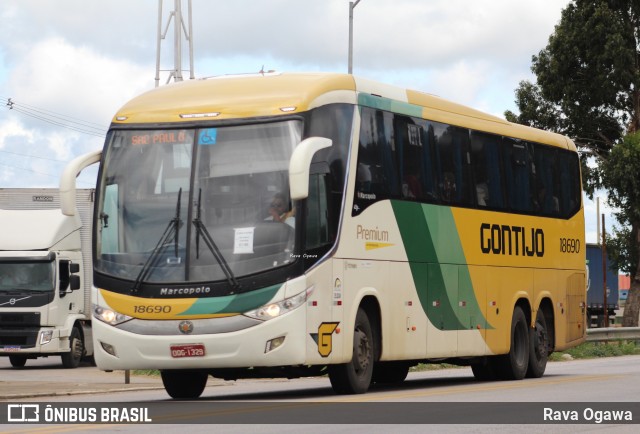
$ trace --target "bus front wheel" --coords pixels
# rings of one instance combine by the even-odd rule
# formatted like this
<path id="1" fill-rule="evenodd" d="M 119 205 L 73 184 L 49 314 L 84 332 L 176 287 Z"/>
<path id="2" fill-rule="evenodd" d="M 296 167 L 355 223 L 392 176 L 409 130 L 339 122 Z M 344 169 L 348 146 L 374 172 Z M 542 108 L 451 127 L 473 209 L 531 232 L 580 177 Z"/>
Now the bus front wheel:
<path id="1" fill-rule="evenodd" d="M 162 381 L 166 391 L 173 399 L 194 399 L 200 397 L 206 385 L 208 377 L 206 373 L 196 371 L 176 370 L 162 370 L 161 375 Z"/>
<path id="2" fill-rule="evenodd" d="M 344 364 L 330 365 L 328 371 L 331 384 L 335 392 L 339 394 L 354 394 L 365 393 L 368 389 L 371 383 L 374 363 L 374 343 L 372 331 L 368 316 L 361 307 L 357 312 L 354 330 L 353 353 L 351 362 Z"/>
<path id="3" fill-rule="evenodd" d="M 503 380 L 520 380 L 524 378 L 527 372 L 529 362 L 530 346 L 530 328 L 525 315 L 521 307 L 516 305 L 513 314 L 511 328 L 511 341 L 509 353 L 503 356 L 500 356 L 501 368 L 498 373 Z"/>

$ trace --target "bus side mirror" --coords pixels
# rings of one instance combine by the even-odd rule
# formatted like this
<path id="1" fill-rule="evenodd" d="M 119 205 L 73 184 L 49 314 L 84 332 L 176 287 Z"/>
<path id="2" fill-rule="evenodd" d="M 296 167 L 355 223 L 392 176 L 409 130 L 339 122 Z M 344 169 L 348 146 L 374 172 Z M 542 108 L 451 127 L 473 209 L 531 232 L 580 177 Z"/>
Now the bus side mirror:
<path id="1" fill-rule="evenodd" d="M 307 198 L 309 193 L 309 176 L 311 161 L 314 155 L 318 150 L 332 146 L 332 140 L 321 137 L 311 137 L 302 141 L 294 150 L 290 160 L 289 171 L 290 196 L 292 200 L 299 200 Z"/>

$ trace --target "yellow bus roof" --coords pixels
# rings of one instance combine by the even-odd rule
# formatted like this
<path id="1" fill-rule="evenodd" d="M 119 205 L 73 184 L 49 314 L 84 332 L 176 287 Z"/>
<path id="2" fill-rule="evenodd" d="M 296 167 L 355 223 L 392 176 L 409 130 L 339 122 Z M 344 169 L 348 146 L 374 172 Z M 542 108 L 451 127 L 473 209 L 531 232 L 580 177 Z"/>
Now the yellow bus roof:
<path id="1" fill-rule="evenodd" d="M 305 111 L 316 106 L 332 102 L 357 103 L 360 94 L 367 96 L 365 105 L 373 105 L 431 120 L 475 129 L 497 134 L 529 140 L 575 150 L 573 142 L 564 136 L 512 123 L 498 117 L 429 94 L 395 87 L 345 74 L 329 73 L 302 73 L 280 74 L 264 74 L 229 76 L 185 81 L 156 88 L 140 95 L 127 102 L 116 114 L 113 120 L 113 125 L 182 122 L 198 120 L 220 120 L 282 115 Z"/>

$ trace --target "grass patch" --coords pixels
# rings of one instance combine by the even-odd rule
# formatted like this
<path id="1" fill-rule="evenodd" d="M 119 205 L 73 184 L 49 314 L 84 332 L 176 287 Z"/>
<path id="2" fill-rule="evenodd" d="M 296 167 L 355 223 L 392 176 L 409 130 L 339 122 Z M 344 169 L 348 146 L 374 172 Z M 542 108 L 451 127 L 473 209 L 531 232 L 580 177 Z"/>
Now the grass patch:
<path id="1" fill-rule="evenodd" d="M 132 370 L 130 374 L 140 376 L 145 376 L 156 377 L 160 375 L 160 371 L 158 370 Z"/>
<path id="2" fill-rule="evenodd" d="M 640 347 L 634 342 L 619 341 L 610 343 L 591 342 L 587 342 L 573 348 L 560 352 L 552 353 L 548 360 L 553 361 L 560 361 L 575 359 L 583 359 L 620 356 L 629 355 L 635 355 L 640 354 Z M 572 356 L 570 359 L 566 355 Z"/>

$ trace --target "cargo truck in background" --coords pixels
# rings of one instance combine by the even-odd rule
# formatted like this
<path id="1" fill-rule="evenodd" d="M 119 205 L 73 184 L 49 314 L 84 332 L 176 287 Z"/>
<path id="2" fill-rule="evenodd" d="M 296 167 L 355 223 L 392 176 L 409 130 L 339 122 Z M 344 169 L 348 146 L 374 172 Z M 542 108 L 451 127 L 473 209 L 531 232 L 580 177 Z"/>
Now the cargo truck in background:
<path id="1" fill-rule="evenodd" d="M 63 174 L 59 189 L 8 188 L 0 189 L 0 356 L 8 356 L 13 367 L 23 367 L 28 359 L 60 355 L 64 368 L 76 368 L 82 359 L 93 356 L 91 324 L 92 255 L 91 250 L 91 229 L 95 189 L 75 189 L 75 178 L 83 168 L 97 161 L 97 152 L 88 158 L 84 156 L 69 163 Z"/>
<path id="2" fill-rule="evenodd" d="M 607 257 L 606 266 L 606 276 L 607 302 L 605 307 L 604 301 L 603 284 L 603 271 L 602 246 L 595 244 L 587 244 L 586 254 L 586 258 L 588 270 L 587 312 L 588 323 L 590 327 L 603 327 L 605 315 L 609 316 L 609 325 L 613 325 L 616 313 L 614 312 L 619 308 L 618 279 L 618 271 L 611 268 L 611 261 Z"/>

